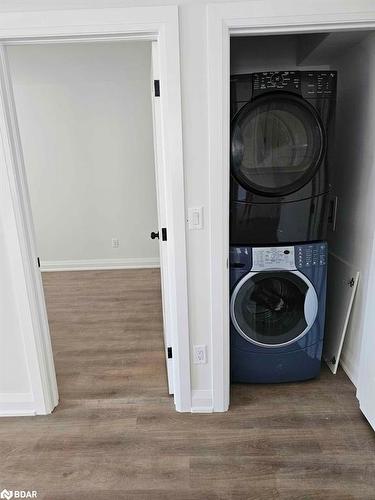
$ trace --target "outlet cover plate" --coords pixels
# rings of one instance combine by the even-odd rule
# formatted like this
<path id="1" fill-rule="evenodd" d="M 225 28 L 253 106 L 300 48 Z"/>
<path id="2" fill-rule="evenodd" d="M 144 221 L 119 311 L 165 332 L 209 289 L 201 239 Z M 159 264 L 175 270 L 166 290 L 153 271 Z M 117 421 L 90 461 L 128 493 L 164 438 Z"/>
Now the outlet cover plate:
<path id="1" fill-rule="evenodd" d="M 206 364 L 207 362 L 207 346 L 205 345 L 194 345 L 193 348 L 193 362 L 196 364 Z"/>

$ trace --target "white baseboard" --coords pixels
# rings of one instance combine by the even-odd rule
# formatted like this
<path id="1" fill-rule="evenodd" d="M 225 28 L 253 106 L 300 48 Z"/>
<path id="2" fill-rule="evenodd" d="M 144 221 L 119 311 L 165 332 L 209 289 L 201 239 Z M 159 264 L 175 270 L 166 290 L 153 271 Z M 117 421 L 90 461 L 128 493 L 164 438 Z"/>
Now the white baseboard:
<path id="1" fill-rule="evenodd" d="M 32 409 L 28 410 L 29 409 L 24 410 L 16 408 L 12 408 L 2 409 L 0 405 L 0 418 L 11 417 L 33 416 L 37 415 L 35 410 Z"/>
<path id="2" fill-rule="evenodd" d="M 340 360 L 340 364 L 344 371 L 351 381 L 356 388 L 357 386 L 357 374 L 358 376 L 357 370 L 354 365 L 350 360 L 345 358 L 345 356 L 341 355 Z"/>
<path id="3" fill-rule="evenodd" d="M 366 401 L 361 401 L 360 399 L 360 408 L 362 412 L 368 421 L 369 423 L 373 428 L 375 431 L 375 421 L 372 404 L 366 405 L 370 402 Z"/>
<path id="4" fill-rule="evenodd" d="M 212 391 L 210 390 L 192 390 L 192 404 L 191 413 L 213 413 L 213 408 Z"/>
<path id="5" fill-rule="evenodd" d="M 37 412 L 36 412 L 34 399 L 32 393 L 0 393 L 0 417 L 6 417 L 29 416 L 35 416 Z"/>
<path id="6" fill-rule="evenodd" d="M 100 259 L 78 260 L 45 261 L 41 261 L 41 272 L 66 271 L 102 270 L 104 270 L 147 268 L 156 268 L 160 267 L 160 258 L 122 258 L 120 259 Z"/>
<path id="7" fill-rule="evenodd" d="M 34 401 L 33 394 L 31 393 L 0 393 L 0 404 L 17 403 L 17 404 L 21 403 L 21 404 L 26 402 L 29 403 Z"/>

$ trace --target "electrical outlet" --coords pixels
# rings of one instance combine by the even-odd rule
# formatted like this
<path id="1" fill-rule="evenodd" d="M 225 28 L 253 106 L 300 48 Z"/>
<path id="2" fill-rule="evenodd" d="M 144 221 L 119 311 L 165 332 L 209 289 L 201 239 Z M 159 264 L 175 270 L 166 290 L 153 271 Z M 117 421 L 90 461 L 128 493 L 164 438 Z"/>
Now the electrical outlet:
<path id="1" fill-rule="evenodd" d="M 193 360 L 195 364 L 203 364 L 207 363 L 207 346 L 205 345 L 194 345 L 194 355 Z"/>
<path id="2" fill-rule="evenodd" d="M 117 238 L 112 238 L 112 248 L 119 248 L 120 244 L 119 239 Z"/>

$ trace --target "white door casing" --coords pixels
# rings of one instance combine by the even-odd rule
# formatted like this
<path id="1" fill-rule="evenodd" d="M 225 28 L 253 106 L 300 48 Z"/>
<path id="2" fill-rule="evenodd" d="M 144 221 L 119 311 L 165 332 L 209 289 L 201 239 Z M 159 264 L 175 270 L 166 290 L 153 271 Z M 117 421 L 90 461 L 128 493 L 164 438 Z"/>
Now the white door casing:
<path id="1" fill-rule="evenodd" d="M 375 337 L 374 333 L 375 317 L 375 308 L 373 302 L 375 295 L 375 237 L 374 235 L 372 247 L 369 280 L 367 287 L 367 294 L 369 300 L 365 308 L 364 325 L 364 334 L 362 342 L 357 395 L 360 405 L 361 410 L 375 430 Z"/>
<path id="2" fill-rule="evenodd" d="M 375 29 L 375 4 L 368 0 L 344 1 L 339 0 L 307 2 L 288 0 L 281 2 L 274 0 L 257 0 L 250 2 L 226 2 L 209 4 L 207 8 L 207 22 L 208 38 L 207 47 L 208 69 L 209 161 L 209 187 L 210 247 L 211 259 L 210 263 L 211 337 L 213 411 L 226 411 L 229 406 L 229 307 L 229 272 L 228 268 L 229 250 L 229 232 L 230 122 L 229 88 L 230 82 L 230 36 L 302 33 Z"/>
<path id="3" fill-rule="evenodd" d="M 7 408 L 7 415 L 34 414 L 49 414 L 57 404 L 56 380 L 42 285 L 33 235 L 32 217 L 28 197 L 20 142 L 10 80 L 6 62 L 6 45 L 16 43 L 54 43 L 65 42 L 86 43 L 91 41 L 137 39 L 156 41 L 161 84 L 164 94 L 159 106 L 158 126 L 163 156 L 163 188 L 158 192 L 163 194 L 165 226 L 168 232 L 168 243 L 163 250 L 168 279 L 162 279 L 168 291 L 163 290 L 168 299 L 165 303 L 169 324 L 168 328 L 173 354 L 173 386 L 176 411 L 191 411 L 190 362 L 188 316 L 185 227 L 184 185 L 183 166 L 180 86 L 178 9 L 174 6 L 162 7 L 118 8 L 17 12 L 3 13 L 0 19 L 1 64 L 0 68 L 1 86 L 0 129 L 0 155 L 5 161 L 0 162 L 1 178 L 5 180 L 10 196 L 0 198 L 0 208 L 3 213 L 11 213 L 17 233 L 8 242 L 15 295 L 19 301 L 18 314 L 22 329 L 31 387 L 31 394 L 27 402 L 17 401 L 17 408 Z"/>
<path id="4" fill-rule="evenodd" d="M 0 111 L 0 131 L 3 140 L 0 144 L 1 154 L 5 161 L 0 164 L 2 169 L 1 178 L 7 183 L 11 197 L 10 204 L 5 196 L 0 197 L 2 212 L 8 213 L 8 219 L 14 217 L 17 234 L 8 240 L 9 252 L 12 256 L 11 267 L 13 278 L 17 285 L 16 289 L 20 324 L 22 329 L 23 342 L 26 354 L 31 392 L 29 404 L 25 405 L 20 400 L 14 411 L 18 414 L 43 413 L 47 407 L 51 411 L 58 403 L 57 385 L 41 276 L 37 263 L 37 256 L 34 227 L 32 220 L 30 199 L 27 184 L 20 138 L 5 45 L 0 45 L 1 106 Z M 5 410 L 5 414 L 11 416 L 13 412 Z"/>

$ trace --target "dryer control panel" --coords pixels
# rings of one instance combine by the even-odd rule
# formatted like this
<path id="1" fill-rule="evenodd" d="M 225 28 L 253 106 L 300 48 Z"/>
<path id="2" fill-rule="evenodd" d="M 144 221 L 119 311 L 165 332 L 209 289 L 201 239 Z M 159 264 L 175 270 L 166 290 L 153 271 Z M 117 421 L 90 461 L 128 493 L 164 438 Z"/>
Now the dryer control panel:
<path id="1" fill-rule="evenodd" d="M 277 91 L 286 91 L 302 95 L 305 99 L 332 98 L 336 96 L 337 76 L 337 71 L 284 71 L 262 72 L 252 74 L 253 97 L 255 97 L 266 92 Z"/>
<path id="2" fill-rule="evenodd" d="M 295 259 L 297 268 L 303 268 L 315 266 L 325 266 L 327 263 L 327 247 L 326 243 L 318 243 L 316 244 L 296 246 L 295 249 Z"/>
<path id="3" fill-rule="evenodd" d="M 307 99 L 322 98 L 330 98 L 336 96 L 337 71 L 312 71 L 310 72 L 303 72 L 301 82 L 301 92 L 303 97 Z"/>
<path id="4" fill-rule="evenodd" d="M 262 93 L 266 90 L 281 90 L 293 92 L 299 92 L 301 80 L 300 76 L 300 72 L 294 71 L 279 71 L 275 72 L 271 72 L 253 73 L 253 95 L 255 96 Z"/>

